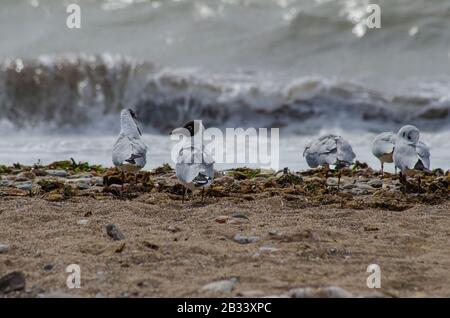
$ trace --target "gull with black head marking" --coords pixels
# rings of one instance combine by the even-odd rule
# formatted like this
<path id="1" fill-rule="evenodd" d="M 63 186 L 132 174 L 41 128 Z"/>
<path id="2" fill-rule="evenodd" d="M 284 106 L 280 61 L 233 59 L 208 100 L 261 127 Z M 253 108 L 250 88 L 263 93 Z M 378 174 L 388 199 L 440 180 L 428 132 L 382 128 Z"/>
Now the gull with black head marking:
<path id="1" fill-rule="evenodd" d="M 351 165 L 356 156 L 350 144 L 340 136 L 329 134 L 330 135 L 325 135 L 309 143 L 305 148 L 303 154 L 310 168 L 315 168 L 322 165 L 328 172 L 330 165 L 334 165 L 335 169 L 339 170 L 337 190 L 339 190 L 341 174 L 341 168 L 347 167 Z"/>
<path id="2" fill-rule="evenodd" d="M 214 160 L 209 154 L 205 152 L 203 145 L 202 134 L 204 127 L 201 122 L 202 121 L 190 121 L 180 128 L 174 129 L 171 134 L 174 135 L 182 135 L 185 139 L 185 141 L 177 156 L 176 169 L 176 175 L 181 184 L 184 186 L 182 202 L 184 203 L 184 199 L 187 188 L 193 191 L 197 188 L 202 188 L 202 203 L 204 200 L 204 188 L 210 186 L 214 178 Z M 197 145 L 194 141 L 198 139 L 201 143 Z"/>
<path id="3" fill-rule="evenodd" d="M 121 130 L 113 149 L 112 158 L 114 165 L 121 170 L 122 176 L 122 191 L 125 180 L 124 174 L 127 172 L 136 174 L 136 184 L 137 182 L 137 172 L 141 170 L 146 164 L 146 159 L 147 147 L 142 140 L 142 134 L 137 122 L 137 118 L 135 112 L 130 109 L 123 109 L 120 116 L 121 122 Z"/>
<path id="4" fill-rule="evenodd" d="M 429 171 L 430 165 L 430 151 L 428 146 L 419 140 L 420 136 L 420 131 L 414 126 L 410 125 L 406 125 L 399 130 L 396 140 L 396 144 L 393 155 L 394 163 L 396 167 L 400 169 L 400 182 L 406 186 L 406 177 L 418 174 L 422 171 Z M 421 183 L 420 174 L 419 177 L 418 182 L 420 190 Z"/>

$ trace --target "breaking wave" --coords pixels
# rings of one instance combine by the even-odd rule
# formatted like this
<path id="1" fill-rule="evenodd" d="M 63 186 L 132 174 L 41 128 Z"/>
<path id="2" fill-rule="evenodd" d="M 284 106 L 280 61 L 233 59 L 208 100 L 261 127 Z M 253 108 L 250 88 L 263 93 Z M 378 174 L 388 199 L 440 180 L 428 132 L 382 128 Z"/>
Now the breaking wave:
<path id="1" fill-rule="evenodd" d="M 165 132 L 192 118 L 201 119 L 210 126 L 223 127 L 280 127 L 295 132 L 306 133 L 312 129 L 335 127 L 373 131 L 384 129 L 393 129 L 404 123 L 420 125 L 421 129 L 433 131 L 449 127 L 450 98 L 445 88 L 450 82 L 444 79 L 425 85 L 420 81 L 413 82 L 393 92 L 375 90 L 363 84 L 331 78 L 315 77 L 302 77 L 294 80 L 253 72 L 210 73 L 197 69 L 184 69 L 166 68 L 122 56 L 77 54 L 79 55 L 45 56 L 34 59 L 9 59 L 0 63 L 0 128 L 18 129 L 37 128 L 61 131 L 99 128 L 108 131 L 117 128 L 117 116 L 123 107 L 132 107 L 137 111 L 141 124 L 156 132 Z"/>

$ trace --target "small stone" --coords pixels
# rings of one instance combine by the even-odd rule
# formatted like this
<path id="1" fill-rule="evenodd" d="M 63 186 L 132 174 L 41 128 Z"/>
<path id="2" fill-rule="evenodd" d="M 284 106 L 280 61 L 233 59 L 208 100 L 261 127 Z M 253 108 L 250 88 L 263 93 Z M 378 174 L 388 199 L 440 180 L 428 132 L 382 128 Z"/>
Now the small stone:
<path id="1" fill-rule="evenodd" d="M 372 186 L 369 185 L 365 183 L 358 182 L 354 184 L 356 185 L 355 186 L 359 189 L 370 191 L 373 191 Z"/>
<path id="2" fill-rule="evenodd" d="M 25 289 L 25 277 L 23 273 L 21 272 L 12 272 L 0 278 L 0 294 L 6 294 L 10 292 L 16 291 L 20 291 Z"/>
<path id="3" fill-rule="evenodd" d="M 48 272 L 52 270 L 55 266 L 55 265 L 51 263 L 46 265 L 45 265 L 43 269 Z"/>
<path id="4" fill-rule="evenodd" d="M 215 218 L 215 222 L 222 224 L 227 222 L 228 218 L 229 219 L 231 218 L 228 216 L 219 216 Z"/>
<path id="5" fill-rule="evenodd" d="M 103 184 L 103 178 L 101 177 L 93 177 L 91 180 L 91 184 L 95 186 L 103 186 L 104 182 Z"/>
<path id="6" fill-rule="evenodd" d="M 233 214 L 232 217 L 235 218 L 239 218 L 249 220 L 249 219 L 246 215 L 239 213 L 235 213 L 237 214 Z"/>
<path id="7" fill-rule="evenodd" d="M 215 218 L 215 220 L 217 223 L 224 224 L 241 224 L 249 222 L 248 218 L 244 216 L 239 214 L 240 215 L 229 217 L 231 216 L 219 216 Z"/>
<path id="8" fill-rule="evenodd" d="M 16 188 L 21 190 L 28 191 L 32 189 L 32 182 L 28 181 L 26 182 L 16 183 L 15 186 Z"/>
<path id="9" fill-rule="evenodd" d="M 83 226 L 88 224 L 88 220 L 86 219 L 82 219 L 80 220 L 79 221 L 78 219 L 77 224 Z"/>
<path id="10" fill-rule="evenodd" d="M 259 249 L 260 252 L 264 252 L 269 253 L 278 251 L 278 248 L 273 247 L 269 246 L 261 246 Z"/>
<path id="11" fill-rule="evenodd" d="M 24 177 L 18 177 L 18 175 L 15 179 L 16 182 L 24 182 L 29 181 L 29 179 Z"/>
<path id="12" fill-rule="evenodd" d="M 288 295 L 293 298 L 350 298 L 354 296 L 347 291 L 337 286 L 328 286 L 330 287 L 310 288 L 311 287 L 293 289 L 288 292 Z"/>
<path id="13" fill-rule="evenodd" d="M 90 184 L 86 182 L 80 182 L 77 184 L 77 188 L 80 190 L 86 190 L 91 188 L 91 184 Z"/>
<path id="14" fill-rule="evenodd" d="M 9 252 L 10 248 L 10 246 L 5 244 L 0 244 L 0 254 Z"/>
<path id="15" fill-rule="evenodd" d="M 159 248 L 160 247 L 156 244 L 146 241 L 144 241 L 144 245 L 149 248 L 154 250 L 158 250 Z"/>
<path id="16" fill-rule="evenodd" d="M 68 176 L 68 179 L 90 179 L 94 176 L 90 173 L 80 173 L 70 176 Z"/>
<path id="17" fill-rule="evenodd" d="M 19 173 L 16 177 L 16 181 L 23 181 L 32 180 L 36 178 L 36 176 L 33 172 L 27 171 L 26 171 Z"/>
<path id="18" fill-rule="evenodd" d="M 326 183 L 327 186 L 337 186 L 338 182 L 338 178 L 330 177 L 331 178 L 327 178 Z"/>
<path id="19" fill-rule="evenodd" d="M 277 236 L 281 234 L 277 231 L 278 230 L 273 229 L 268 231 L 269 235 L 273 236 Z"/>
<path id="20" fill-rule="evenodd" d="M 370 180 L 367 184 L 373 187 L 374 188 L 381 188 L 383 184 L 381 180 L 377 179 L 372 179 L 374 180 Z"/>
<path id="21" fill-rule="evenodd" d="M 168 231 L 173 233 L 180 232 L 181 230 L 180 228 L 175 225 L 170 225 L 167 229 Z"/>
<path id="22" fill-rule="evenodd" d="M 380 229 L 376 226 L 372 225 L 366 225 L 368 226 L 364 226 L 364 231 L 377 231 Z"/>
<path id="23" fill-rule="evenodd" d="M 333 247 L 332 247 L 328 250 L 329 254 L 336 254 L 337 253 L 337 249 Z"/>
<path id="24" fill-rule="evenodd" d="M 69 175 L 68 174 L 65 170 L 46 170 L 46 173 L 51 176 L 65 178 Z"/>
<path id="25" fill-rule="evenodd" d="M 70 185 L 75 188 L 82 190 L 85 190 L 91 188 L 90 179 L 82 178 L 78 178 L 76 179 L 70 179 L 65 182 L 65 183 Z"/>
<path id="26" fill-rule="evenodd" d="M 0 186 L 7 187 L 9 187 L 13 185 L 15 183 L 11 180 L 4 179 L 0 180 Z"/>
<path id="27" fill-rule="evenodd" d="M 118 229 L 116 225 L 112 224 L 108 224 L 107 226 L 106 224 L 106 231 L 108 235 L 116 241 L 125 239 L 125 237 L 122 232 Z"/>
<path id="28" fill-rule="evenodd" d="M 229 279 L 213 282 L 203 286 L 200 291 L 219 292 L 224 293 L 228 293 L 232 291 L 238 280 L 236 277 L 234 277 Z"/>
<path id="29" fill-rule="evenodd" d="M 254 242 L 260 239 L 259 238 L 258 236 L 241 236 L 240 234 L 236 234 L 233 240 L 238 243 L 241 244 L 246 244 Z"/>

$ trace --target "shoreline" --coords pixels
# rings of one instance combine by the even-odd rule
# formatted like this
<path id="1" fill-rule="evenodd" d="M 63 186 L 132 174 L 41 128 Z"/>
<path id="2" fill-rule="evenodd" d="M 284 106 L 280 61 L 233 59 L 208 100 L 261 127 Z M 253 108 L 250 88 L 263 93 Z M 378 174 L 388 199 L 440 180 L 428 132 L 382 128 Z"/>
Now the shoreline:
<path id="1" fill-rule="evenodd" d="M 423 176 L 421 191 L 414 186 L 414 179 L 407 193 L 401 193 L 397 177 L 388 173 L 381 180 L 378 172 L 361 164 L 343 171 L 341 191 L 335 189 L 335 175 L 325 180 L 321 168 L 298 173 L 273 173 L 243 168 L 233 170 L 217 179 L 206 192 L 205 202 L 201 202 L 200 191 L 189 194 L 185 203 L 181 202 L 181 189 L 169 165 L 141 173 L 138 184 L 124 186 L 128 194 L 121 194 L 115 170 L 66 161 L 43 167 L 14 167 L 8 172 L 0 170 L 1 181 L 0 192 L 0 245 L 9 246 L 0 256 L 0 276 L 16 271 L 23 272 L 26 282 L 24 289 L 8 293 L 0 297 L 261 297 L 267 296 L 299 297 L 304 294 L 298 288 L 317 288 L 317 295 L 329 295 L 322 289 L 332 285 L 342 288 L 341 294 L 366 297 L 419 297 L 450 296 L 447 265 L 450 261 L 447 246 L 450 223 L 450 172 L 433 171 L 434 175 Z M 379 264 L 382 270 L 381 289 L 370 289 L 366 287 L 367 266 L 373 263 Z M 81 289 L 67 289 L 65 268 L 71 264 L 79 264 L 81 269 Z M 114 224 L 125 238 L 116 241 L 106 233 L 107 224 Z M 21 190 L 11 184 L 5 185 L 5 180 L 23 185 Z M 31 191 L 25 186 L 31 180 Z"/>

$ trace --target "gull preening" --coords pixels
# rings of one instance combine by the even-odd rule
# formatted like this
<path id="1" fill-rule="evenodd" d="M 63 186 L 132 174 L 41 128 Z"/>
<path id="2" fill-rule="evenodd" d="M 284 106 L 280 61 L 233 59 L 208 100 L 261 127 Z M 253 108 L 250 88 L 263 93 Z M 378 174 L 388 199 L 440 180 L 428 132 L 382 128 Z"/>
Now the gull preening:
<path id="1" fill-rule="evenodd" d="M 305 148 L 303 154 L 310 168 L 315 168 L 319 166 L 325 167 L 328 171 L 330 165 L 335 165 L 335 168 L 339 170 L 338 181 L 338 189 L 339 189 L 341 173 L 340 169 L 351 165 L 356 156 L 350 144 L 340 136 L 330 134 L 321 137 L 309 143 Z"/>
<path id="2" fill-rule="evenodd" d="M 144 167 L 146 163 L 146 157 L 147 147 L 141 139 L 142 134 L 138 126 L 135 112 L 130 109 L 123 109 L 120 116 L 121 122 L 121 130 L 113 149 L 112 158 L 114 165 L 120 169 L 122 173 L 122 188 L 123 190 L 124 178 L 124 172 L 136 173 Z M 136 180 L 137 182 L 137 175 Z"/>
<path id="3" fill-rule="evenodd" d="M 381 163 L 381 172 L 384 176 L 384 163 L 393 163 L 393 154 L 395 145 L 395 141 L 396 135 L 392 132 L 383 132 L 375 137 L 373 141 L 372 147 L 372 151 L 373 155 L 379 159 Z"/>
<path id="4" fill-rule="evenodd" d="M 185 187 L 183 191 L 183 196 L 182 203 L 184 200 L 186 189 L 190 189 L 192 191 L 196 188 L 202 188 L 202 203 L 204 198 L 204 188 L 210 186 L 214 178 L 214 161 L 210 155 L 204 151 L 203 142 L 200 137 L 201 144 L 197 145 L 194 142 L 194 138 L 200 136 L 196 134 L 201 134 L 204 128 L 200 121 L 190 121 L 181 128 L 175 129 L 172 133 L 172 135 L 183 135 L 186 139 L 186 141 L 179 152 L 177 157 L 176 168 L 176 175 L 181 184 Z"/>
<path id="5" fill-rule="evenodd" d="M 414 126 L 410 125 L 406 125 L 399 130 L 396 139 L 396 143 L 393 155 L 393 158 L 395 166 L 400 169 L 400 180 L 402 183 L 406 183 L 406 176 L 414 175 L 418 171 L 427 171 L 430 167 L 430 154 L 429 147 L 419 140 L 420 136 L 420 131 Z M 419 178 L 419 188 L 420 186 L 420 176 Z"/>

